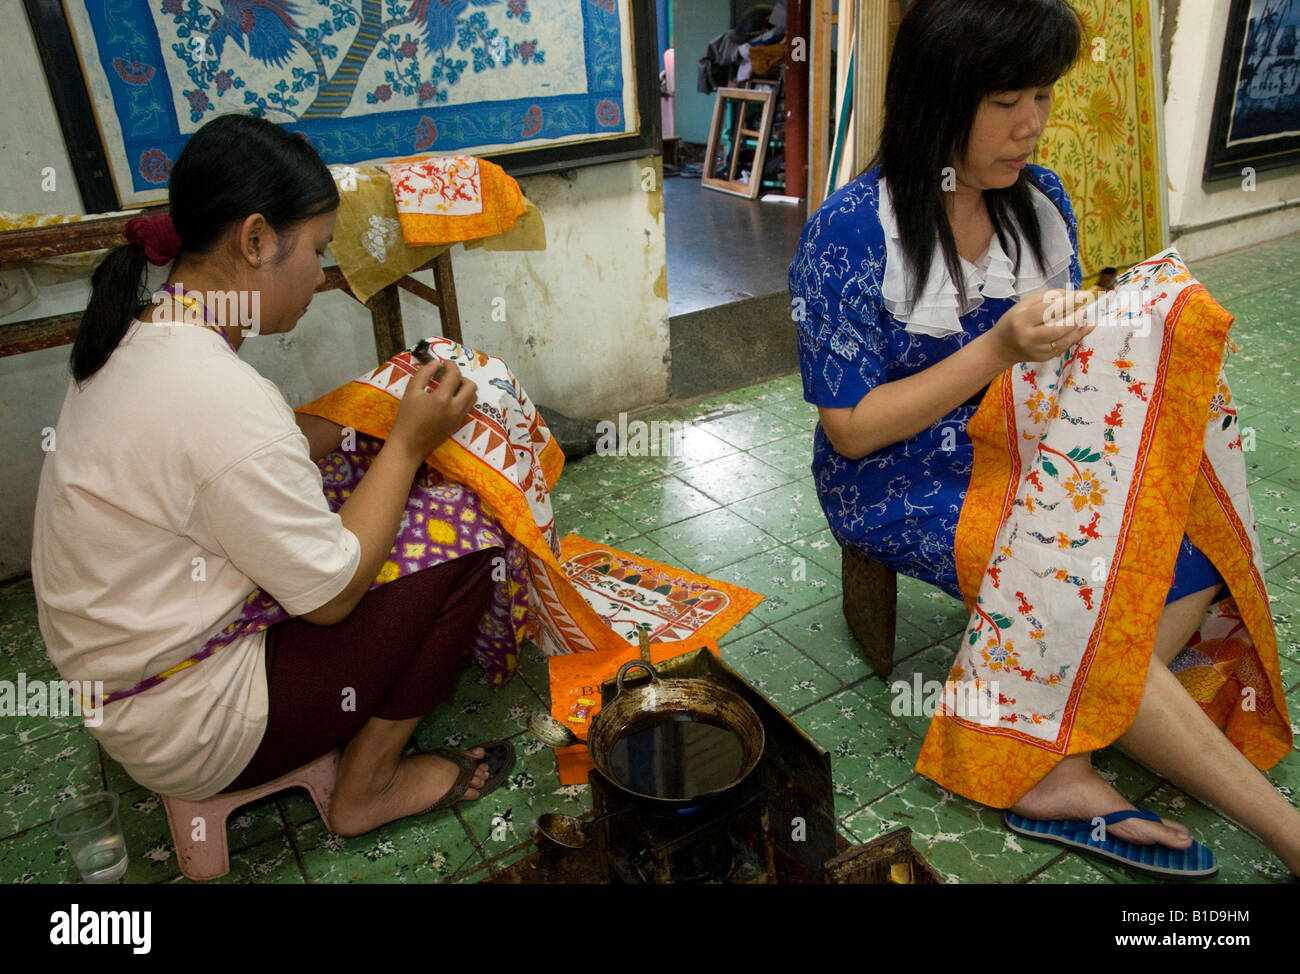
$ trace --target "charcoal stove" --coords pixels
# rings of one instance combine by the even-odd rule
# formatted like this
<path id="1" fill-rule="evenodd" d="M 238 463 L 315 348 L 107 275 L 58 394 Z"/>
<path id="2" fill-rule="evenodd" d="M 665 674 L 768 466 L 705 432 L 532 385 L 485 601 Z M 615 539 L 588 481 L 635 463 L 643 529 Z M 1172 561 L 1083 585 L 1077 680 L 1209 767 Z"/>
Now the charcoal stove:
<path id="1" fill-rule="evenodd" d="M 629 884 L 703 883 L 749 884 L 823 881 L 823 864 L 835 854 L 835 823 L 829 754 L 721 659 L 705 649 L 656 665 L 663 678 L 705 678 L 739 694 L 752 706 L 765 727 L 766 746 L 760 763 L 744 781 L 722 794 L 688 807 L 634 797 L 594 770 L 589 773 L 595 815 L 617 812 L 594 827 L 594 837 L 605 882 Z M 612 682 L 602 686 L 602 698 L 606 703 L 615 695 Z M 642 681 L 628 680 L 628 687 Z"/>
<path id="2" fill-rule="evenodd" d="M 590 772 L 595 813 L 617 812 L 598 826 L 595 837 L 606 881 L 629 884 L 704 883 L 764 883 L 777 881 L 772 838 L 771 817 L 763 789 L 752 776 L 728 792 L 703 803 L 687 807 L 671 807 L 634 798 L 613 785 L 597 771 Z"/>

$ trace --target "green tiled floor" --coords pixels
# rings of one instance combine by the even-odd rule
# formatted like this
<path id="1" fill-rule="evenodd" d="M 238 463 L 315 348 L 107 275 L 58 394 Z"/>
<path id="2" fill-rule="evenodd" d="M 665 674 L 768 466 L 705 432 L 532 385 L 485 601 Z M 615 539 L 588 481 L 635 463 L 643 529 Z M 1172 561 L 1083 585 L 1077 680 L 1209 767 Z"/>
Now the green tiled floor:
<path id="1" fill-rule="evenodd" d="M 912 771 L 929 719 L 893 713 L 888 686 L 873 676 L 844 622 L 840 607 L 839 551 L 825 526 L 808 471 L 815 410 L 804 402 L 796 375 L 685 405 L 661 407 L 644 417 L 687 423 L 668 457 L 592 457 L 568 466 L 552 498 L 560 528 L 757 590 L 766 599 L 721 641 L 724 658 L 786 710 L 833 754 L 836 812 L 846 839 L 862 842 L 905 823 L 912 828 L 916 847 L 942 875 L 954 882 L 1132 883 L 1146 880 L 1116 866 L 1013 835 L 1002 826 L 999 813 L 950 794 Z M 584 812 L 590 805 L 586 787 L 560 787 L 552 756 L 523 731 L 525 715 L 547 701 L 546 661 L 534 651 L 525 654 L 518 679 L 496 692 L 479 683 L 476 669 L 463 670 L 455 698 L 421 724 L 415 739 L 423 746 L 456 745 L 507 734 L 517 743 L 521 761 L 508 785 L 482 802 L 393 824 L 363 837 L 344 839 L 325 831 L 304 792 L 289 792 L 240 810 L 228 827 L 233 871 L 223 882 L 475 882 L 528 853 L 528 822 L 544 811 Z M 1300 409 L 1294 394 L 1300 351 L 1292 336 L 1300 315 L 1300 236 L 1194 265 L 1197 275 L 1238 320 L 1232 334 L 1240 349 L 1227 365 L 1244 428 L 1254 431 L 1254 449 L 1246 452 L 1292 716 L 1300 715 Z M 136 786 L 73 719 L 0 718 L 0 880 L 71 882 L 77 874 L 49 828 L 53 810 L 65 797 L 105 788 L 118 792 L 132 861 L 126 882 L 169 882 L 180 878 L 159 798 Z M 1183 822 L 1221 858 L 1220 882 L 1277 882 L 1287 878 L 1280 864 L 1255 837 L 1114 750 L 1096 755 L 1095 764 L 1123 793 Z M 895 679 L 944 679 L 966 619 L 961 604 L 929 586 L 900 578 Z M 29 580 L 0 589 L 0 678 L 54 676 L 43 652 Z M 1293 754 L 1268 774 L 1291 800 L 1300 800 L 1300 754 Z"/>

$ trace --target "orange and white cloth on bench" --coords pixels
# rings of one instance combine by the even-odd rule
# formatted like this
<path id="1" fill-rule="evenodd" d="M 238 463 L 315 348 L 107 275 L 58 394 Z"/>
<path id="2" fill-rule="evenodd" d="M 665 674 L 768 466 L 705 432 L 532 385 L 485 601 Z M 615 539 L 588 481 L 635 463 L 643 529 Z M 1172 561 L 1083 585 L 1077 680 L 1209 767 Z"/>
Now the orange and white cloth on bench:
<path id="1" fill-rule="evenodd" d="M 1101 324 L 1082 342 L 1051 362 L 1018 364 L 994 382 L 968 427 L 975 451 L 974 469 L 957 530 L 956 559 L 961 589 L 972 615 L 949 679 L 953 690 L 933 718 L 916 768 L 943 787 L 987 805 L 1004 808 L 1016 802 L 1066 755 L 1097 750 L 1114 742 L 1130 728 L 1142 696 L 1154 641 L 1183 534 L 1212 561 L 1232 593 L 1209 610 L 1201 629 L 1171 667 L 1190 694 L 1251 762 L 1266 770 L 1290 752 L 1292 741 L 1235 408 L 1221 366 L 1232 316 L 1217 304 L 1172 249 L 1134 266 L 1097 308 Z"/>
<path id="2" fill-rule="evenodd" d="M 466 156 L 447 157 L 419 156 L 390 162 L 381 167 L 388 173 L 396 200 L 396 206 L 404 240 L 408 246 L 424 246 L 455 243 L 497 235 L 509 230 L 527 208 L 518 183 L 498 166 L 488 161 Z"/>

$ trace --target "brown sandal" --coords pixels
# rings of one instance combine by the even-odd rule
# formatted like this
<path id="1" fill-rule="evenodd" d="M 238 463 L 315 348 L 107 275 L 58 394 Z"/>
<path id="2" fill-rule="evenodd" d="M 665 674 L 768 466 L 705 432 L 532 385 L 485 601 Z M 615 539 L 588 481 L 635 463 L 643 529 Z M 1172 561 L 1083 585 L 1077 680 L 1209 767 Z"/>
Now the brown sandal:
<path id="1" fill-rule="evenodd" d="M 516 755 L 513 745 L 508 741 L 500 740 L 481 745 L 486 752 L 483 758 L 476 758 L 459 749 L 445 748 L 431 749 L 423 752 L 441 757 L 455 764 L 459 770 L 456 780 L 446 794 L 424 812 L 429 812 L 444 809 L 461 801 L 479 764 L 487 764 L 490 773 L 479 792 L 480 799 L 500 786 L 504 782 L 515 765 Z"/>

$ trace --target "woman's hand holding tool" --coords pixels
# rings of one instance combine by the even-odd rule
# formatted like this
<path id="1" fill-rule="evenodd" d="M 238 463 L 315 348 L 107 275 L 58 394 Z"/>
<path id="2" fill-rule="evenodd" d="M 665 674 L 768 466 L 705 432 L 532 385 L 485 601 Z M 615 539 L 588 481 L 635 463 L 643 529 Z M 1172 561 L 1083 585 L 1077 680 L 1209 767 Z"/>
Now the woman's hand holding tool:
<path id="1" fill-rule="evenodd" d="M 999 319 L 989 334 L 999 353 L 1008 366 L 1027 361 L 1042 362 L 1055 358 L 1092 332 L 1098 323 L 1089 320 L 1088 309 L 1095 303 L 1097 296 L 1094 292 L 1051 290 L 1029 295 L 1018 302 Z"/>
<path id="2" fill-rule="evenodd" d="M 455 362 L 433 359 L 421 366 L 411 379 L 399 408 L 389 441 L 398 444 L 415 459 L 422 460 L 457 430 L 476 401 L 477 385 L 464 376 Z"/>

